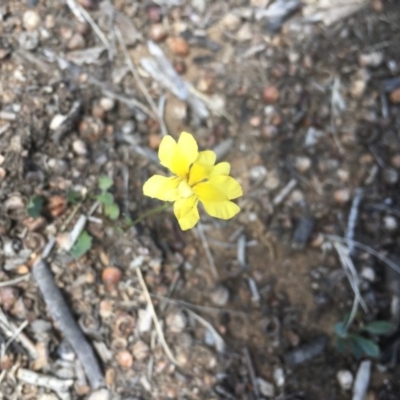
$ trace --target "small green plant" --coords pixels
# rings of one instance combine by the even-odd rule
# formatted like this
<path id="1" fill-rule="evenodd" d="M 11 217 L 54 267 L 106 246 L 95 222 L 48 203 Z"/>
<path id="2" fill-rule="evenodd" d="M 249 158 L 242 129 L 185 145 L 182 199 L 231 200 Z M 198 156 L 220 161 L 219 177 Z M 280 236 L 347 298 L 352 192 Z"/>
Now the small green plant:
<path id="1" fill-rule="evenodd" d="M 68 203 L 71 204 L 78 204 L 81 199 L 81 194 L 74 190 L 70 189 L 67 191 L 66 198 Z"/>
<path id="2" fill-rule="evenodd" d="M 339 351 L 352 353 L 356 358 L 360 358 L 364 356 L 368 356 L 372 358 L 378 358 L 380 355 L 380 350 L 374 339 L 368 338 L 361 334 L 367 334 L 379 336 L 380 335 L 385 335 L 391 332 L 392 328 L 392 324 L 387 321 L 376 321 L 360 326 L 357 332 L 355 333 L 349 330 L 350 326 L 346 317 L 345 320 L 335 324 L 334 330 L 337 337 L 336 341 L 336 345 Z"/>
<path id="3" fill-rule="evenodd" d="M 78 259 L 83 256 L 86 252 L 90 250 L 92 245 L 92 238 L 86 231 L 82 231 L 74 245 L 71 250 L 71 255 L 76 259 Z"/>
<path id="4" fill-rule="evenodd" d="M 39 195 L 33 195 L 29 200 L 29 202 L 27 208 L 27 212 L 30 217 L 35 218 L 39 217 L 43 208 L 44 202 L 44 197 Z"/>
<path id="5" fill-rule="evenodd" d="M 101 193 L 95 197 L 102 204 L 105 215 L 112 220 L 118 219 L 120 212 L 119 206 L 115 203 L 114 196 L 109 191 L 113 184 L 112 179 L 106 176 L 100 176 L 98 182 L 98 188 L 100 189 Z"/>

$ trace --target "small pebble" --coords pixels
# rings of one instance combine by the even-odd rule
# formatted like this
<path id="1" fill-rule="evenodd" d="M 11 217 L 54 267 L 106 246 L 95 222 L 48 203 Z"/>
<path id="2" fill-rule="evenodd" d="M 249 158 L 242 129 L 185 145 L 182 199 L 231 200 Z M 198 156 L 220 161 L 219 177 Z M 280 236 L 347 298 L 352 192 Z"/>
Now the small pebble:
<path id="1" fill-rule="evenodd" d="M 265 88 L 264 89 L 262 95 L 263 101 L 268 104 L 272 104 L 276 103 L 279 99 L 280 97 L 280 93 L 277 87 L 273 86 L 269 86 Z"/>
<path id="2" fill-rule="evenodd" d="M 277 134 L 278 133 L 278 129 L 273 125 L 264 125 L 261 129 L 261 136 L 266 139 L 270 140 L 274 138 Z"/>
<path id="3" fill-rule="evenodd" d="M 382 52 L 374 52 L 366 54 L 360 54 L 359 57 L 359 64 L 364 67 L 377 67 L 381 65 L 383 61 L 384 57 Z"/>
<path id="4" fill-rule="evenodd" d="M 111 400 L 111 395 L 109 391 L 107 389 L 103 388 L 104 389 L 100 389 L 93 392 L 88 396 L 87 400 Z"/>
<path id="5" fill-rule="evenodd" d="M 118 363 L 122 368 L 127 369 L 132 367 L 133 363 L 133 358 L 129 351 L 125 350 L 122 350 L 117 354 L 116 359 Z"/>
<path id="6" fill-rule="evenodd" d="M 149 356 L 150 350 L 149 346 L 143 341 L 139 339 L 134 345 L 132 349 L 132 353 L 135 359 L 139 361 L 143 361 L 145 359 Z"/>
<path id="7" fill-rule="evenodd" d="M 97 8 L 97 0 L 78 0 L 78 3 L 83 7 L 90 10 L 93 10 Z"/>
<path id="8" fill-rule="evenodd" d="M 391 157 L 391 164 L 394 168 L 399 169 L 400 169 L 400 154 L 397 154 Z"/>
<path id="9" fill-rule="evenodd" d="M 400 103 L 400 88 L 397 88 L 390 93 L 389 97 L 391 101 L 391 102 L 396 104 Z"/>
<path id="10" fill-rule="evenodd" d="M 173 54 L 181 56 L 187 56 L 189 53 L 189 46 L 188 42 L 184 39 L 180 37 L 172 37 L 168 39 L 168 44 Z"/>
<path id="11" fill-rule="evenodd" d="M 383 218 L 384 224 L 385 229 L 390 232 L 396 231 L 398 227 L 397 219 L 395 217 L 391 215 L 388 215 Z"/>
<path id="12" fill-rule="evenodd" d="M 241 26 L 242 22 L 241 18 L 238 16 L 232 13 L 228 13 L 223 17 L 221 21 L 221 25 L 226 29 L 230 31 L 236 31 Z"/>
<path id="13" fill-rule="evenodd" d="M 168 33 L 163 24 L 159 23 L 155 24 L 153 24 L 150 28 L 150 30 L 149 35 L 152 40 L 157 43 L 162 41 L 167 37 Z"/>
<path id="14" fill-rule="evenodd" d="M 253 37 L 253 32 L 252 32 L 250 23 L 247 23 L 243 24 L 236 34 L 236 37 L 237 41 L 242 42 L 248 41 L 252 39 Z"/>
<path id="15" fill-rule="evenodd" d="M 148 140 L 149 144 L 149 146 L 152 150 L 156 150 L 158 149 L 162 139 L 162 136 L 161 136 L 157 134 L 149 134 Z"/>
<path id="16" fill-rule="evenodd" d="M 371 282 L 375 282 L 376 278 L 376 275 L 374 269 L 370 267 L 366 266 L 362 268 L 361 275 L 365 280 Z"/>
<path id="17" fill-rule="evenodd" d="M 275 393 L 274 392 L 274 385 L 271 383 L 259 377 L 257 379 L 258 386 L 260 391 L 262 395 L 269 398 L 274 397 Z"/>
<path id="18" fill-rule="evenodd" d="M 251 117 L 249 122 L 252 127 L 256 128 L 260 126 L 262 121 L 261 122 L 261 117 L 259 116 L 253 116 Z"/>
<path id="19" fill-rule="evenodd" d="M 74 153 L 80 156 L 86 156 L 88 153 L 87 147 L 84 141 L 80 139 L 77 139 L 73 141 L 72 146 Z"/>
<path id="20" fill-rule="evenodd" d="M 183 61 L 179 60 L 175 61 L 174 61 L 173 65 L 176 72 L 180 75 L 181 75 L 185 73 L 187 69 L 186 65 Z"/>
<path id="21" fill-rule="evenodd" d="M 389 168 L 385 168 L 383 172 L 383 177 L 386 183 L 390 185 L 394 185 L 395 184 L 399 181 L 399 174 L 396 170 Z"/>
<path id="22" fill-rule="evenodd" d="M 218 285 L 212 290 L 211 295 L 211 301 L 216 305 L 221 306 L 225 306 L 227 303 L 229 299 L 229 291 L 226 287 L 222 285 Z"/>
<path id="23" fill-rule="evenodd" d="M 298 171 L 302 173 L 304 173 L 310 169 L 311 165 L 311 159 L 308 157 L 300 156 L 296 158 L 295 162 L 295 166 Z"/>
<path id="24" fill-rule="evenodd" d="M 336 376 L 339 384 L 342 390 L 350 390 L 352 386 L 353 382 L 353 376 L 351 372 L 347 370 L 341 370 L 339 371 L 338 371 Z"/>
<path id="25" fill-rule="evenodd" d="M 2 309 L 6 312 L 10 310 L 18 299 L 18 289 L 17 289 L 13 287 L 8 286 L 4 287 L 0 287 L 0 304 Z"/>
<path id="26" fill-rule="evenodd" d="M 22 22 L 23 20 L 23 25 L 25 29 L 31 31 L 35 30 L 39 27 L 40 23 L 40 17 L 38 13 L 36 11 L 32 10 L 27 10 L 23 15 Z"/>
<path id="27" fill-rule="evenodd" d="M 84 38 L 83 37 L 80 33 L 77 32 L 72 35 L 72 36 L 68 41 L 67 46 L 68 50 L 77 50 L 85 48 L 86 43 Z"/>
<path id="28" fill-rule="evenodd" d="M 154 4 L 151 4 L 147 9 L 148 16 L 151 22 L 157 22 L 161 21 L 162 16 L 160 7 Z"/>
<path id="29" fill-rule="evenodd" d="M 167 315 L 166 320 L 166 324 L 170 331 L 174 333 L 178 333 L 182 332 L 185 328 L 187 323 L 187 319 L 185 314 L 181 311 L 177 310 Z"/>
<path id="30" fill-rule="evenodd" d="M 118 285 L 122 278 L 122 274 L 121 270 L 115 267 L 106 267 L 102 272 L 101 277 L 102 281 L 108 289 L 112 289 L 116 287 Z"/>
<path id="31" fill-rule="evenodd" d="M 115 100 L 110 98 L 104 97 L 100 99 L 99 104 L 103 109 L 103 110 L 107 112 L 112 110 L 115 106 Z"/>
<path id="32" fill-rule="evenodd" d="M 283 368 L 279 367 L 275 367 L 273 373 L 274 380 L 277 386 L 282 388 L 285 382 L 285 374 Z"/>
<path id="33" fill-rule="evenodd" d="M 348 189 L 339 189 L 334 192 L 334 198 L 335 202 L 339 204 L 343 204 L 347 203 L 350 199 L 351 197 L 350 190 Z"/>
<path id="34" fill-rule="evenodd" d="M 62 124 L 66 119 L 66 116 L 60 114 L 56 114 L 52 119 L 49 126 L 50 130 L 57 130 Z"/>

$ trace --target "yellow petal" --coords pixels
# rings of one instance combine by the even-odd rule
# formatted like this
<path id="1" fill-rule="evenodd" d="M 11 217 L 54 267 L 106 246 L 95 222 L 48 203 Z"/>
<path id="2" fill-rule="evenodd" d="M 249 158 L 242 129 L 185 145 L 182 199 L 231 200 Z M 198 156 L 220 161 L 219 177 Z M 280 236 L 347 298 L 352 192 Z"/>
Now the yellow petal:
<path id="1" fill-rule="evenodd" d="M 218 188 L 221 192 L 225 193 L 229 200 L 235 199 L 243 195 L 242 189 L 239 183 L 233 178 L 229 176 L 220 175 L 216 176 L 210 178 L 209 182 L 213 187 Z"/>
<path id="2" fill-rule="evenodd" d="M 158 175 L 154 175 L 146 181 L 143 187 L 143 191 L 144 195 L 161 200 L 166 201 L 175 201 L 181 197 L 178 189 L 181 179 L 177 177 L 166 177 Z"/>
<path id="3" fill-rule="evenodd" d="M 178 140 L 178 145 L 179 147 L 185 155 L 190 165 L 191 164 L 197 159 L 199 153 L 198 152 L 198 147 L 197 143 L 192 134 L 186 132 L 182 132 Z"/>
<path id="4" fill-rule="evenodd" d="M 230 164 L 227 162 L 221 162 L 214 166 L 214 167 L 211 173 L 210 172 L 210 177 L 221 175 L 229 175 L 230 171 Z"/>
<path id="5" fill-rule="evenodd" d="M 216 158 L 216 154 L 214 151 L 208 150 L 206 151 L 199 152 L 197 159 L 196 158 L 195 163 L 208 165 L 212 166 L 215 164 Z"/>
<path id="6" fill-rule="evenodd" d="M 201 164 L 197 164 L 197 160 L 192 166 L 190 169 L 188 182 L 190 186 L 192 186 L 208 178 L 213 168 L 211 165 Z"/>
<path id="7" fill-rule="evenodd" d="M 200 201 L 218 202 L 228 200 L 234 199 L 239 197 L 243 194 L 241 187 L 237 181 L 233 178 L 229 176 L 220 175 L 210 178 L 207 182 L 199 183 L 193 187 L 193 191 L 198 197 Z"/>
<path id="8" fill-rule="evenodd" d="M 193 136 L 186 132 L 182 132 L 178 141 L 178 143 L 173 146 L 169 143 L 165 147 L 166 151 L 171 151 L 171 156 L 163 154 L 165 158 L 168 162 L 168 168 L 176 175 L 182 178 L 187 178 L 191 164 L 195 161 L 198 156 L 198 147 L 196 142 Z"/>
<path id="9" fill-rule="evenodd" d="M 226 220 L 231 218 L 235 216 L 240 210 L 239 206 L 232 202 L 227 200 L 227 201 L 218 202 L 214 202 L 202 201 L 202 203 L 206 211 L 210 216 Z"/>
<path id="10" fill-rule="evenodd" d="M 195 195 L 189 198 L 177 200 L 174 204 L 174 213 L 182 230 L 192 229 L 200 219 L 199 214 L 197 207 L 198 201 Z"/>
<path id="11" fill-rule="evenodd" d="M 177 144 L 173 137 L 169 135 L 166 135 L 162 140 L 159 146 L 159 150 L 158 154 L 160 161 L 161 165 L 162 165 L 171 170 L 172 160 L 172 158 L 175 152 L 177 145 Z"/>

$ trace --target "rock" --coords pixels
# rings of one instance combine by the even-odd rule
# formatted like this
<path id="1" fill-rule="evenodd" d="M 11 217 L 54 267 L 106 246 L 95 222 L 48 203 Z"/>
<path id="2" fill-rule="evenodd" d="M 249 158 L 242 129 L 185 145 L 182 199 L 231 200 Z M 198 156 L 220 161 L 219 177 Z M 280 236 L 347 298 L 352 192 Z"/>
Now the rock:
<path id="1" fill-rule="evenodd" d="M 377 67 L 381 65 L 384 57 L 382 52 L 373 52 L 371 53 L 365 54 L 361 54 L 359 57 L 359 62 L 361 66 L 366 67 Z"/>
<path id="2" fill-rule="evenodd" d="M 273 125 L 264 125 L 261 130 L 261 136 L 269 140 L 273 139 L 277 134 L 278 133 L 278 129 Z"/>
<path id="3" fill-rule="evenodd" d="M 72 146 L 74 153 L 80 156 L 86 156 L 88 153 L 87 147 L 84 141 L 80 139 L 77 139 L 73 141 Z"/>
<path id="4" fill-rule="evenodd" d="M 221 21 L 221 25 L 226 29 L 230 31 L 236 31 L 240 26 L 242 22 L 240 17 L 232 13 L 229 13 L 225 15 Z"/>
<path id="5" fill-rule="evenodd" d="M 5 48 L 0 48 L 0 60 L 2 60 L 6 58 L 10 53 L 10 50 Z"/>
<path id="6" fill-rule="evenodd" d="M 98 8 L 97 1 L 95 0 L 78 0 L 78 2 L 81 6 L 85 8 L 85 9 L 94 10 Z"/>
<path id="7" fill-rule="evenodd" d="M 375 282 L 376 280 L 376 275 L 374 269 L 370 267 L 366 266 L 364 268 L 363 266 L 361 273 L 361 277 L 370 282 Z"/>
<path id="8" fill-rule="evenodd" d="M 295 167 L 299 172 L 304 173 L 310 169 L 311 165 L 311 159 L 308 157 L 300 156 L 296 158 L 295 163 Z"/>
<path id="9" fill-rule="evenodd" d="M 341 370 L 339 371 L 338 371 L 336 376 L 339 384 L 342 390 L 350 390 L 352 386 L 353 382 L 353 376 L 351 372 L 347 370 Z"/>
<path id="10" fill-rule="evenodd" d="M 400 88 L 397 88 L 390 93 L 389 97 L 391 101 L 391 102 L 396 104 L 400 103 Z"/>
<path id="11" fill-rule="evenodd" d="M 383 220 L 385 229 L 390 232 L 396 231 L 398 227 L 397 220 L 396 218 L 391 215 L 388 215 L 383 218 Z"/>
<path id="12" fill-rule="evenodd" d="M 162 139 L 162 136 L 161 136 L 157 134 L 149 134 L 148 140 L 149 146 L 152 150 L 156 150 L 158 149 Z"/>
<path id="13" fill-rule="evenodd" d="M 103 110 L 107 112 L 112 110 L 115 106 L 115 100 L 110 98 L 104 97 L 100 99 L 99 104 L 103 109 Z"/>
<path id="14" fill-rule="evenodd" d="M 391 164 L 394 168 L 399 169 L 400 169 L 400 154 L 397 154 L 391 157 Z"/>
<path id="15" fill-rule="evenodd" d="M 259 390 L 263 396 L 268 397 L 274 397 L 274 385 L 271 383 L 259 377 L 257 378 L 257 382 L 259 389 Z"/>
<path id="16" fill-rule="evenodd" d="M 122 368 L 127 369 L 131 368 L 133 364 L 133 358 L 129 351 L 125 350 L 121 350 L 123 351 L 119 351 L 116 356 L 116 359 L 118 363 Z"/>
<path id="17" fill-rule="evenodd" d="M 39 15 L 36 11 L 32 10 L 28 10 L 23 14 L 22 21 L 23 25 L 26 30 L 31 31 L 36 30 L 39 26 L 41 21 Z"/>
<path id="18" fill-rule="evenodd" d="M 25 50 L 29 50 L 29 51 L 33 50 L 38 46 L 39 42 L 39 36 L 37 31 L 32 31 L 34 32 L 28 31 L 25 31 L 21 32 L 18 38 L 18 42 L 21 48 Z"/>
<path id="19" fill-rule="evenodd" d="M 218 285 L 212 290 L 211 295 L 211 301 L 216 305 L 221 306 L 225 306 L 227 303 L 229 299 L 229 291 L 226 287 L 222 285 Z"/>
<path id="20" fill-rule="evenodd" d="M 143 341 L 139 339 L 134 345 L 132 349 L 132 353 L 135 359 L 139 361 L 143 361 L 144 360 L 149 356 L 150 350 L 149 346 Z"/>
<path id="21" fill-rule="evenodd" d="M 80 33 L 76 32 L 76 34 L 75 32 L 69 40 L 68 39 L 67 46 L 68 50 L 77 50 L 85 48 L 86 43 L 84 38 L 83 37 Z"/>
<path id="22" fill-rule="evenodd" d="M 115 267 L 109 266 L 111 267 L 106 267 L 102 272 L 101 277 L 102 281 L 105 285 L 108 290 L 112 289 L 117 287 L 122 278 L 122 274 L 121 270 Z"/>
<path id="23" fill-rule="evenodd" d="M 161 21 L 162 16 L 160 7 L 154 4 L 151 4 L 147 9 L 148 16 L 151 22 L 157 22 Z"/>
<path id="24" fill-rule="evenodd" d="M 162 41 L 167 37 L 168 33 L 163 24 L 159 23 L 155 24 L 153 24 L 150 28 L 150 30 L 149 35 L 152 40 L 157 43 Z"/>
<path id="25" fill-rule="evenodd" d="M 252 116 L 249 121 L 249 123 L 252 127 L 256 128 L 260 126 L 262 121 L 260 116 Z"/>
<path id="26" fill-rule="evenodd" d="M 261 165 L 256 165 L 250 169 L 250 176 L 253 180 L 257 180 L 266 176 L 267 174 L 267 170 L 265 166 Z"/>
<path id="27" fill-rule="evenodd" d="M 253 33 L 251 29 L 251 25 L 248 23 L 246 23 L 242 25 L 242 26 L 238 31 L 236 35 L 236 37 L 237 41 L 242 42 L 250 40 L 253 38 Z"/>
<path id="28" fill-rule="evenodd" d="M 350 88 L 350 94 L 355 98 L 360 98 L 364 95 L 367 84 L 369 77 L 368 72 L 364 69 L 360 69 L 352 78 L 352 82 Z"/>
<path id="29" fill-rule="evenodd" d="M 188 42 L 184 39 L 180 37 L 172 37 L 168 40 L 168 44 L 173 54 L 181 56 L 187 56 L 189 53 L 189 46 Z"/>
<path id="30" fill-rule="evenodd" d="M 392 185 L 396 184 L 399 180 L 399 173 L 395 170 L 391 168 L 385 168 L 383 172 L 383 176 L 384 180 L 387 184 Z"/>
<path id="31" fill-rule="evenodd" d="M 93 392 L 88 396 L 87 400 L 111 400 L 111 395 L 109 391 L 107 389 L 103 388 L 104 389 L 95 390 L 97 391 Z"/>
<path id="32" fill-rule="evenodd" d="M 272 104 L 276 103 L 279 99 L 280 97 L 280 93 L 277 87 L 273 86 L 268 86 L 266 87 L 265 87 L 262 93 L 262 97 L 264 102 L 268 104 Z"/>
<path id="33" fill-rule="evenodd" d="M 50 130 L 54 130 L 53 131 L 58 129 L 66 119 L 67 117 L 61 114 L 56 114 L 52 119 L 49 126 Z"/>
<path id="34" fill-rule="evenodd" d="M 166 320 L 166 324 L 170 331 L 174 333 L 178 333 L 182 332 L 185 328 L 187 323 L 187 319 L 185 314 L 181 311 L 180 310 L 176 310 L 167 315 Z"/>
<path id="35" fill-rule="evenodd" d="M 350 191 L 349 189 L 345 188 L 344 189 L 340 189 L 335 191 L 334 194 L 334 198 L 335 202 L 339 204 L 343 204 L 347 203 L 350 199 L 351 196 Z"/>

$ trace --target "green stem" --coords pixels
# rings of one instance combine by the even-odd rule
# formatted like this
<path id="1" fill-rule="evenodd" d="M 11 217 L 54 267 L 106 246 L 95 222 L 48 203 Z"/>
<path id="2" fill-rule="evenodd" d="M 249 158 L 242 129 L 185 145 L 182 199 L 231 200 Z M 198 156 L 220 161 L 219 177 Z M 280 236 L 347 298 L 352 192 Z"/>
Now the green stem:
<path id="1" fill-rule="evenodd" d="M 167 209 L 171 206 L 171 204 L 173 203 L 167 202 L 161 206 L 154 208 L 148 211 L 143 214 L 138 218 L 131 223 L 131 226 L 133 226 L 140 222 L 147 217 L 152 215 L 163 211 Z"/>

